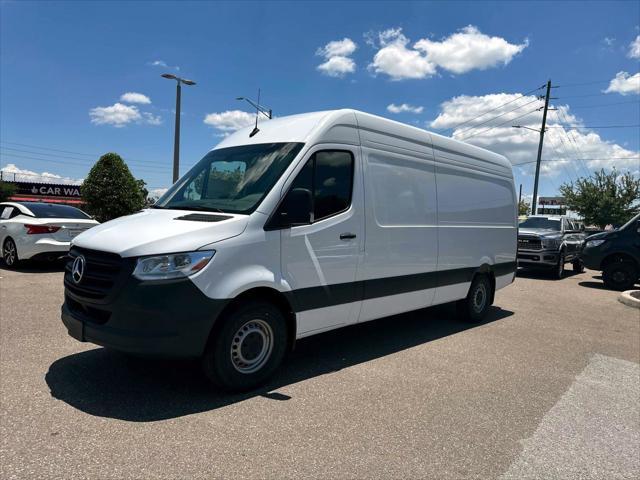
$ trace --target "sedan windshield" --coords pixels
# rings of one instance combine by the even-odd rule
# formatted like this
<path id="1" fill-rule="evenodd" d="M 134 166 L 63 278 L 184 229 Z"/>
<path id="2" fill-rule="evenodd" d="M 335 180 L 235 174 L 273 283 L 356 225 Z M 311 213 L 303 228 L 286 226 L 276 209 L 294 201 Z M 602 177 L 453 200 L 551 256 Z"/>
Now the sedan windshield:
<path id="1" fill-rule="evenodd" d="M 246 145 L 212 150 L 158 200 L 154 208 L 212 211 L 248 214 L 255 210 L 259 204 L 302 148 L 303 143 L 273 143 L 269 144 Z"/>
<path id="2" fill-rule="evenodd" d="M 551 219 L 544 217 L 530 217 L 525 220 L 519 224 L 519 228 L 544 229 L 548 230 L 561 231 L 561 225 L 560 220 L 555 219 Z"/>

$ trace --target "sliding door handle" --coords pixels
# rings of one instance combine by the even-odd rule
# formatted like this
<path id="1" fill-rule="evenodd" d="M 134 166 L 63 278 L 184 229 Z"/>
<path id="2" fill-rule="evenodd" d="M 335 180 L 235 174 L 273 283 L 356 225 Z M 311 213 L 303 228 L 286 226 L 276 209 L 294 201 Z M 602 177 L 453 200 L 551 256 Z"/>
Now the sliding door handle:
<path id="1" fill-rule="evenodd" d="M 356 234 L 348 232 L 340 234 L 339 238 L 342 240 L 347 240 L 356 238 Z"/>

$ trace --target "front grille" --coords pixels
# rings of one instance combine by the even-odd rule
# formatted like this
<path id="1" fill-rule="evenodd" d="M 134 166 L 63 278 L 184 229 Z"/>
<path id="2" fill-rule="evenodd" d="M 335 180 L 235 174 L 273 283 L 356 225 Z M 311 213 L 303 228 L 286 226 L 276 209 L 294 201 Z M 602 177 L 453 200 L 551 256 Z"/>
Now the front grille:
<path id="1" fill-rule="evenodd" d="M 113 290 L 121 277 L 124 265 L 124 261 L 119 255 L 110 253 L 74 247 L 69 251 L 69 260 L 65 267 L 64 284 L 68 291 L 77 296 L 91 300 L 101 300 L 106 298 Z M 83 274 L 79 283 L 74 282 L 72 278 L 72 266 L 74 261 L 79 255 L 83 255 L 85 259 L 85 265 Z"/>
<path id="2" fill-rule="evenodd" d="M 542 246 L 540 238 L 535 237 L 518 236 L 518 249 L 529 250 L 541 250 Z"/>

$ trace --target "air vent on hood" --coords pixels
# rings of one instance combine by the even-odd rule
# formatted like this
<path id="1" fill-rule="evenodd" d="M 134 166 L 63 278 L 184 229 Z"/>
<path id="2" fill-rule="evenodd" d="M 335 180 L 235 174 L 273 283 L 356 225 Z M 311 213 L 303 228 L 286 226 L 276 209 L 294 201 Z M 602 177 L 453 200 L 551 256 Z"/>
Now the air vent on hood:
<path id="1" fill-rule="evenodd" d="M 179 217 L 173 219 L 180 220 L 192 221 L 207 222 L 217 222 L 232 218 L 232 216 L 221 215 L 209 214 L 202 214 L 197 213 L 193 214 L 190 214 Z"/>

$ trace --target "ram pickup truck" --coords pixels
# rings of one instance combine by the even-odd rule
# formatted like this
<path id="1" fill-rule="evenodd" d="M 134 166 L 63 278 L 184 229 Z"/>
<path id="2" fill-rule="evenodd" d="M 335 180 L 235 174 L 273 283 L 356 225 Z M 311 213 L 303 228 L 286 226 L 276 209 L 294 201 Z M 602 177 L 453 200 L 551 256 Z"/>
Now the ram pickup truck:
<path id="1" fill-rule="evenodd" d="M 517 261 L 519 267 L 528 268 L 545 268 L 553 272 L 554 277 L 559 279 L 564 276 L 564 267 L 566 263 L 572 263 L 573 270 L 577 272 L 584 271 L 580 255 L 586 235 L 575 222 L 566 216 L 532 215 L 519 224 Z"/>
<path id="2" fill-rule="evenodd" d="M 619 229 L 613 231 L 600 233 L 588 237 L 581 255 L 581 259 L 587 268 L 602 271 L 602 277 L 606 287 L 616 290 L 626 290 L 633 289 L 635 283 L 640 280 L 640 215 L 637 215 Z"/>

